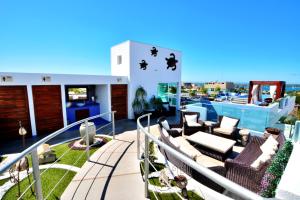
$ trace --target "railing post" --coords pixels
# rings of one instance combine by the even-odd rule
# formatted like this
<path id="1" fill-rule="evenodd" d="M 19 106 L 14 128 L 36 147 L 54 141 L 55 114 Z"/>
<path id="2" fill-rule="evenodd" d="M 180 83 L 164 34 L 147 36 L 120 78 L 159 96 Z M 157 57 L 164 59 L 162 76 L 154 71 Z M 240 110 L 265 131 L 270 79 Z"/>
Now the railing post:
<path id="1" fill-rule="evenodd" d="M 41 179 L 39 167 L 39 161 L 36 147 L 31 153 L 32 160 L 32 164 L 33 176 L 35 181 L 34 186 L 35 184 L 35 189 L 36 199 L 38 200 L 42 200 L 43 198 L 42 190 Z"/>
<path id="2" fill-rule="evenodd" d="M 148 198 L 148 183 L 149 167 L 149 146 L 148 137 L 145 133 L 145 144 L 144 159 L 144 168 L 145 184 L 145 198 Z"/>
<path id="3" fill-rule="evenodd" d="M 85 125 L 86 137 L 85 135 L 86 139 L 85 137 L 86 141 L 86 149 L 87 161 L 91 160 L 90 159 L 90 155 L 89 148 L 90 150 L 89 143 L 89 131 L 88 122 L 86 119 L 85 122 L 84 121 Z"/>
<path id="4" fill-rule="evenodd" d="M 115 139 L 115 116 L 114 118 L 115 111 L 113 111 L 112 114 L 112 129 L 113 139 Z"/>
<path id="5" fill-rule="evenodd" d="M 137 159 L 140 160 L 140 129 L 138 124 L 137 127 Z"/>
<path id="6" fill-rule="evenodd" d="M 148 129 L 148 133 L 150 133 L 150 115 L 152 114 L 148 114 L 148 124 L 147 125 Z"/>

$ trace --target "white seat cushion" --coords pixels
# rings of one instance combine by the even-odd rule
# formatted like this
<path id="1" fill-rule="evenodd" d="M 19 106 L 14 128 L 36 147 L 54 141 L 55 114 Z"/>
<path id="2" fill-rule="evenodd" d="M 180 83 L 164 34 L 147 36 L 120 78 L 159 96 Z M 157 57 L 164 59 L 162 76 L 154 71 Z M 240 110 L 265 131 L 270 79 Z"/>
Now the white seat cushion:
<path id="1" fill-rule="evenodd" d="M 231 129 L 237 125 L 238 121 L 239 120 L 235 119 L 224 116 L 222 119 L 220 126 L 220 128 L 229 129 Z"/>
<path id="2" fill-rule="evenodd" d="M 162 128 L 162 132 L 163 134 L 166 138 L 170 137 L 170 136 L 166 129 L 164 128 Z"/>
<path id="3" fill-rule="evenodd" d="M 225 128 L 219 127 L 221 128 L 214 128 L 214 132 L 216 132 L 226 135 L 231 135 L 235 129 L 234 127 L 230 128 Z"/>
<path id="4" fill-rule="evenodd" d="M 268 153 L 273 151 L 277 151 L 278 149 L 278 144 L 279 144 L 277 140 L 276 140 L 271 136 L 269 136 L 267 140 L 264 142 L 265 143 L 261 145 L 260 148 L 261 149 L 263 153 Z"/>
<path id="5" fill-rule="evenodd" d="M 202 125 L 196 122 L 187 122 L 187 125 L 190 127 L 199 127 Z"/>
<path id="6" fill-rule="evenodd" d="M 169 139 L 170 143 L 176 147 L 177 148 L 181 147 L 180 146 L 180 145 L 174 137 L 170 136 Z"/>
<path id="7" fill-rule="evenodd" d="M 165 120 L 161 122 L 162 126 L 167 130 L 171 129 L 170 128 L 169 124 L 167 120 Z"/>
<path id="8" fill-rule="evenodd" d="M 183 137 L 178 137 L 174 138 L 180 146 L 179 149 L 190 157 L 191 159 L 196 160 L 197 156 L 201 156 L 202 155 L 200 151 L 199 151 L 194 147 Z"/>
<path id="9" fill-rule="evenodd" d="M 171 130 L 175 130 L 179 132 L 180 134 L 182 132 L 182 128 L 171 128 Z"/>
<path id="10" fill-rule="evenodd" d="M 265 153 L 262 154 L 254 161 L 253 162 L 251 165 L 251 167 L 257 170 L 259 170 L 263 164 L 271 160 L 272 156 L 272 155 Z"/>

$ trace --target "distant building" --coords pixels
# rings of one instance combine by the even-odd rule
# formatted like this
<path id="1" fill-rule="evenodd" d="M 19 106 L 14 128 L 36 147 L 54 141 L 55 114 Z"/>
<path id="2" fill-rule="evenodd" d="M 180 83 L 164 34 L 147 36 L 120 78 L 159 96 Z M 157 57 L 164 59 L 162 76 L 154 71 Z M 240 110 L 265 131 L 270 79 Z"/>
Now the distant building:
<path id="1" fill-rule="evenodd" d="M 184 88 L 188 89 L 192 89 L 193 88 L 193 84 L 191 83 L 186 83 L 186 82 L 182 84 Z"/>
<path id="2" fill-rule="evenodd" d="M 220 88 L 220 91 L 225 92 L 227 92 L 234 89 L 235 87 L 233 82 L 209 82 L 204 84 L 204 87 L 208 89 L 208 93 L 215 93 L 217 88 Z"/>

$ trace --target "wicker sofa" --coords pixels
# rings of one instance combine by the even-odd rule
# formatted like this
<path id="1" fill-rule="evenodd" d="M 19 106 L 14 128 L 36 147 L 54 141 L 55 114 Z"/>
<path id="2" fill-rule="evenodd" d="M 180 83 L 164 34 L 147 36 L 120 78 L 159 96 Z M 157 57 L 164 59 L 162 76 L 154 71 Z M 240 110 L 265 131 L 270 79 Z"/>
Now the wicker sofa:
<path id="1" fill-rule="evenodd" d="M 226 177 L 234 182 L 235 182 L 256 193 L 260 191 L 260 184 L 266 170 L 272 161 L 267 162 L 261 166 L 259 170 L 254 169 L 250 166 L 253 161 L 257 159 L 262 153 L 260 146 L 267 140 L 262 137 L 255 136 L 251 136 L 250 140 L 245 148 L 236 158 L 232 159 L 227 159 L 225 162 L 226 173 Z M 279 144 L 279 149 L 282 147 L 285 141 L 285 138 L 283 134 L 279 134 L 276 139 Z"/>
<path id="2" fill-rule="evenodd" d="M 163 149 L 164 148 L 159 147 L 160 151 L 166 159 L 178 168 L 183 171 L 188 175 L 192 177 L 199 182 L 206 186 L 219 192 L 223 192 L 224 190 L 223 188 L 204 176 L 192 168 L 182 161 L 178 159 L 168 152 Z M 199 158 L 195 161 L 205 166 L 219 174 L 225 177 L 226 173 L 225 167 L 224 167 L 223 163 L 217 160 L 211 159 L 207 156 L 203 155 L 199 152 L 200 155 Z M 159 118 L 158 120 L 160 135 L 160 140 L 167 145 L 189 157 L 190 157 L 189 153 L 183 151 L 178 147 L 171 143 L 169 138 L 165 137 L 162 130 L 163 128 L 161 121 L 165 119 L 163 118 Z M 185 139 L 181 136 L 175 135 L 171 135 L 175 133 L 173 132 L 169 132 L 170 136 L 179 139 Z M 190 148 L 194 149 L 194 151 L 198 151 L 199 150 L 195 149 L 191 144 Z"/>

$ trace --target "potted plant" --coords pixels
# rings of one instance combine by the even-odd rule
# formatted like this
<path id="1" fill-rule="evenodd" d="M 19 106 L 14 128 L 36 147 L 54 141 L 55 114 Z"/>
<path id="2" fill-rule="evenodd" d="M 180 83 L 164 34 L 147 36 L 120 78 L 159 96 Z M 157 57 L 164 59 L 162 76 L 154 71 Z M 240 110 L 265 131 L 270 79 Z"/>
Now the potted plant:
<path id="1" fill-rule="evenodd" d="M 139 86 L 136 91 L 134 100 L 133 100 L 132 104 L 132 108 L 134 113 L 135 119 L 136 119 L 143 114 L 144 108 L 145 110 L 146 100 L 147 92 L 145 90 L 142 86 Z"/>

